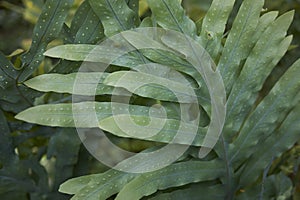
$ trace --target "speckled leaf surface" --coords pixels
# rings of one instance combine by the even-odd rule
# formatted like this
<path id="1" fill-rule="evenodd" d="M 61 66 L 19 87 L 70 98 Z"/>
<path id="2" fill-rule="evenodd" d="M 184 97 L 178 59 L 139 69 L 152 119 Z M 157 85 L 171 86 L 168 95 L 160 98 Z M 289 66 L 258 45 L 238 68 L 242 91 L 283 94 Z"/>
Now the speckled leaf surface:
<path id="1" fill-rule="evenodd" d="M 32 44 L 28 52 L 22 56 L 23 65 L 24 67 L 21 75 L 19 79 L 21 81 L 26 80 L 37 68 L 43 60 L 43 55 L 49 42 L 53 40 L 58 36 L 68 14 L 68 10 L 69 10 L 74 0 L 62 0 L 58 1 L 52 0 L 47 0 L 44 5 L 43 10 L 36 24 L 34 29 L 33 34 Z"/>
<path id="2" fill-rule="evenodd" d="M 130 182 L 121 190 L 116 199 L 119 200 L 137 200 L 145 196 L 155 193 L 156 191 L 192 183 L 203 181 L 213 180 L 223 175 L 224 171 L 221 163 L 216 160 L 208 162 L 202 161 L 188 161 L 186 162 L 173 164 L 169 166 L 158 171 L 143 174 L 135 178 Z"/>
<path id="3" fill-rule="evenodd" d="M 69 127 L 74 127 L 75 123 L 80 127 L 99 127 L 99 120 L 109 117 L 113 115 L 113 113 L 117 115 L 124 114 L 131 114 L 135 116 L 141 116 L 148 117 L 150 112 L 151 116 L 161 117 L 165 118 L 165 116 L 160 108 L 152 108 L 144 106 L 131 105 L 119 103 L 112 102 L 82 102 L 80 103 L 76 103 L 72 105 L 71 103 L 58 104 L 42 105 L 32 107 L 18 114 L 15 118 L 32 123 L 36 123 L 42 125 L 52 126 Z M 166 114 L 169 114 L 167 118 L 175 119 L 179 119 L 175 111 L 171 108 L 166 108 Z M 40 116 L 40 113 L 44 113 L 43 117 Z"/>
<path id="4" fill-rule="evenodd" d="M 266 167 L 272 160 L 272 158 L 276 158 L 289 149 L 300 139 L 300 122 L 299 124 L 300 118 L 299 114 L 300 110 L 299 103 L 298 106 L 291 111 L 278 130 L 275 131 L 275 134 L 273 134 L 263 141 L 258 142 L 262 147 L 255 151 L 251 159 L 247 160 L 245 166 L 245 170 L 241 174 L 239 186 L 242 187 L 247 186 L 251 182 L 255 181 L 261 174 Z"/>
<path id="5" fill-rule="evenodd" d="M 83 73 L 73 73 L 65 75 L 61 74 L 46 74 L 35 77 L 25 82 L 27 86 L 33 89 L 44 92 L 52 92 L 73 94 L 93 96 L 96 95 L 113 94 L 117 95 L 130 96 L 131 94 L 127 91 L 123 89 L 118 88 L 118 89 L 103 84 L 104 79 L 107 77 L 108 73 L 97 72 Z"/>
<path id="6" fill-rule="evenodd" d="M 263 0 L 245 0 L 241 6 L 236 18 L 233 24 L 229 34 L 226 41 L 218 66 L 222 75 L 226 89 L 228 95 L 230 91 L 232 86 L 238 75 L 240 62 L 247 57 L 253 46 L 256 42 L 253 37 L 254 33 L 261 32 L 257 28 L 261 11 L 263 6 Z"/>
<path id="7" fill-rule="evenodd" d="M 199 184 L 192 185 L 188 188 L 184 189 L 180 189 L 170 192 L 159 193 L 154 196 L 154 197 L 148 199 L 151 200 L 181 200 L 186 199 L 193 200 L 206 199 L 223 200 L 224 200 L 225 196 L 225 190 L 223 185 L 213 185 L 213 186 L 203 183 L 205 184 L 197 183 Z"/>
<path id="8" fill-rule="evenodd" d="M 166 29 L 174 30 L 185 34 L 189 36 L 194 37 L 196 36 L 196 27 L 193 21 L 187 17 L 184 10 L 181 6 L 181 1 L 177 0 L 148 0 L 148 3 L 153 14 L 154 15 L 157 22 L 160 26 Z"/>
<path id="9" fill-rule="evenodd" d="M 144 97 L 152 98 L 165 101 L 173 101 L 183 103 L 193 103 L 197 101 L 196 95 L 192 86 L 180 83 L 164 78 L 144 73 L 128 71 L 119 71 L 108 75 L 104 80 L 104 84 L 115 87 L 122 87 L 133 93 L 138 95 Z"/>
<path id="10" fill-rule="evenodd" d="M 200 35 L 200 40 L 199 40 L 202 46 L 210 53 L 211 57 L 215 60 L 218 55 L 218 54 L 221 49 L 221 42 L 227 21 L 227 20 L 235 2 L 235 0 L 213 0 L 211 6 L 207 12 L 202 22 L 202 27 Z"/>
<path id="11" fill-rule="evenodd" d="M 104 173 L 100 174 L 96 174 L 89 176 L 85 176 L 69 180 L 63 184 L 62 184 L 60 188 L 60 192 L 72 194 L 76 194 L 70 199 L 75 200 L 79 200 L 83 199 L 90 200 L 104 200 L 112 195 L 117 193 L 130 181 L 137 175 L 135 174 L 131 174 L 111 169 Z M 73 190 L 76 188 L 78 190 Z"/>
<path id="12" fill-rule="evenodd" d="M 73 43 L 78 44 L 82 43 L 89 44 L 93 44 L 97 43 L 100 39 L 104 38 L 104 30 L 101 22 L 94 11 L 93 10 L 88 2 L 89 1 L 84 1 L 79 8 L 76 13 L 73 20 L 72 21 L 70 29 L 70 34 L 72 35 L 73 39 Z"/>
<path id="13" fill-rule="evenodd" d="M 230 153 L 232 155 L 231 160 L 236 168 L 243 160 L 247 159 L 256 148 L 256 146 L 260 141 L 264 140 L 276 129 L 277 123 L 283 120 L 291 108 L 298 104 L 300 96 L 298 95 L 300 88 L 299 75 L 300 77 L 300 59 L 289 68 L 289 69 L 280 79 L 272 89 L 270 92 L 251 114 L 248 118 L 240 132 L 239 136 L 237 138 L 233 143 Z"/>
<path id="14" fill-rule="evenodd" d="M 166 143 L 185 144 L 191 144 L 195 146 L 201 146 L 204 138 L 208 128 L 198 127 L 191 123 L 187 123 L 179 120 L 145 116 L 137 115 L 124 115 L 120 114 L 112 117 L 108 117 L 104 119 L 100 120 L 99 124 L 100 128 L 120 137 L 141 139 L 149 141 L 154 141 Z M 216 140 L 211 135 L 208 140 Z"/>
<path id="15" fill-rule="evenodd" d="M 130 29 L 134 27 L 138 24 L 138 15 L 134 11 L 129 8 L 125 0 L 89 0 L 90 5 L 101 21 L 104 27 L 104 32 L 106 36 L 111 36 L 122 31 L 124 31 Z"/>
<path id="16" fill-rule="evenodd" d="M 255 101 L 257 97 L 259 91 L 262 87 L 264 82 L 278 62 L 287 50 L 291 42 L 291 38 L 284 39 L 288 28 L 290 24 L 293 17 L 293 12 L 290 12 L 283 15 L 276 20 L 263 34 L 255 46 L 247 59 L 245 64 L 241 72 L 239 77 L 234 85 L 227 102 L 227 110 L 228 122 L 230 122 L 227 127 L 234 131 L 238 131 L 242 123 L 249 112 Z M 280 25 L 281 29 L 276 28 Z M 281 47 L 278 50 L 278 46 Z M 272 37 L 269 36 L 272 34 Z"/>

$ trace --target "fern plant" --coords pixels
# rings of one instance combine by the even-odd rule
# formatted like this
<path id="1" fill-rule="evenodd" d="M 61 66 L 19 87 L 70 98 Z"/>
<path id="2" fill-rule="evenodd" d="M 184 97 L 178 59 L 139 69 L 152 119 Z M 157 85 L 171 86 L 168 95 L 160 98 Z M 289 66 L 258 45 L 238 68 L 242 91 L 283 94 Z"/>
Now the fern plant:
<path id="1" fill-rule="evenodd" d="M 97 95 L 96 100 L 73 103 L 67 102 L 58 104 L 38 105 L 19 113 L 15 118 L 28 122 L 48 126 L 90 128 L 100 127 L 105 130 L 109 137 L 120 142 L 129 137 L 137 144 L 142 144 L 148 148 L 138 149 L 147 151 L 170 142 L 177 130 L 171 126 L 177 127 L 181 121 L 178 103 L 193 104 L 187 100 L 182 102 L 170 95 L 165 87 L 156 88 L 148 84 L 141 91 L 130 88 L 139 84 L 140 80 L 152 79 L 162 86 L 173 84 L 177 93 L 189 91 L 185 82 L 181 81 L 182 76 L 187 78 L 189 86 L 193 85 L 198 103 L 197 107 L 203 116 L 198 124 L 196 136 L 187 152 L 175 162 L 159 170 L 143 173 L 130 173 L 111 169 L 103 173 L 84 176 L 69 180 L 61 185 L 60 192 L 74 195 L 71 199 L 106 199 L 114 195 L 116 199 L 127 200 L 142 199 L 289 199 L 292 194 L 292 183 L 285 174 L 269 174 L 269 168 L 273 160 L 292 147 L 300 138 L 300 108 L 299 104 L 300 96 L 300 60 L 296 61 L 276 83 L 266 96 L 261 96 L 260 92 L 272 71 L 288 49 L 292 40 L 292 36 L 287 36 L 287 30 L 293 19 L 293 10 L 280 16 L 276 11 L 267 12 L 263 11 L 264 0 L 244 0 L 229 31 L 225 34 L 227 21 L 235 2 L 234 0 L 214 0 L 204 19 L 195 22 L 187 17 L 180 1 L 168 0 L 147 0 L 152 15 L 142 19 L 138 16 L 138 0 L 85 0 L 77 11 L 70 26 L 65 25 L 59 26 L 65 44 L 45 51 L 46 46 L 57 32 L 55 24 L 61 22 L 65 6 L 72 1 L 64 0 L 55 2 L 55 9 L 49 0 L 42 12 L 34 31 L 33 44 L 30 51 L 22 58 L 25 64 L 21 80 L 26 80 L 37 67 L 44 56 L 60 59 L 58 64 L 47 74 L 35 77 L 24 82 L 30 88 L 44 92 L 52 92 L 84 96 Z M 204 80 L 194 72 L 182 49 L 173 49 L 173 53 L 151 49 L 133 52 L 115 60 L 106 72 L 77 72 L 82 61 L 96 62 L 103 61 L 101 56 L 89 56 L 96 43 L 116 34 L 138 27 L 159 27 L 180 32 L 192 38 L 205 48 L 214 62 L 223 79 L 227 97 L 226 101 L 227 111 L 223 131 L 214 149 L 204 158 L 199 158 L 197 153 L 203 141 L 211 115 L 211 100 Z M 112 116 L 115 109 L 122 109 L 126 105 L 119 102 L 112 105 L 106 97 L 113 94 L 115 88 L 121 97 L 128 95 L 128 90 L 136 95 L 130 102 L 131 117 L 151 121 L 148 114 L 151 106 L 158 103 L 166 108 L 168 124 L 155 136 L 146 138 L 133 134 L 127 135 L 118 128 Z M 149 70 L 138 68 L 138 65 L 152 63 L 154 68 Z M 95 111 L 99 121 L 90 120 L 89 113 Z M 126 80 L 118 80 L 124 71 L 130 75 Z M 50 16 L 49 26 L 44 26 L 44 20 Z M 88 85 L 94 81 L 97 85 L 96 90 Z M 185 140 L 178 140 L 178 145 L 185 145 Z M 81 81 L 76 83 L 77 89 L 73 88 L 78 76 Z M 148 127 L 150 132 L 156 128 L 152 125 Z M 130 114 L 119 113 L 121 118 Z M 104 50 L 99 49 L 98 55 Z"/>

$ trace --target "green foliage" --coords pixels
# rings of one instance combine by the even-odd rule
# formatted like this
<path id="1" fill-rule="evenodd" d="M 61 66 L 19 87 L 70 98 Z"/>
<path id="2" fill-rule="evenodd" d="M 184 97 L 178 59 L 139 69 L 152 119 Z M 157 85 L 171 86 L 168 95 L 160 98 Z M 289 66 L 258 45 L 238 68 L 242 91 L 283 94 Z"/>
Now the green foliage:
<path id="1" fill-rule="evenodd" d="M 62 199 L 70 197 L 57 193 L 58 188 L 61 193 L 73 195 L 72 199 L 107 199 L 111 197 L 122 200 L 151 199 L 290 199 L 293 193 L 293 183 L 284 173 L 270 170 L 273 161 L 294 146 L 300 139 L 300 92 L 300 59 L 291 65 L 272 87 L 261 95 L 272 72 L 290 47 L 292 36 L 286 36 L 295 12 L 290 11 L 277 17 L 278 11 L 262 12 L 264 0 L 244 0 L 239 9 L 230 30 L 225 29 L 235 2 L 234 0 L 214 0 L 201 22 L 195 22 L 186 15 L 181 0 L 147 0 L 152 15 L 144 19 L 139 17 L 138 0 L 85 0 L 78 8 L 69 26 L 67 22 L 68 10 L 72 7 L 73 0 L 52 1 L 46 0 L 33 32 L 33 41 L 29 51 L 22 55 L 11 56 L 22 61 L 22 67 L 15 64 L 4 55 L 0 53 L 0 93 L 0 131 L 0 197 L 4 199 Z M 183 147 L 192 140 L 190 147 L 184 155 L 172 164 L 156 171 L 143 173 L 130 173 L 112 169 L 102 172 L 102 168 L 91 166 L 84 167 L 79 164 L 85 162 L 87 155 L 83 149 L 74 128 L 102 128 L 109 137 L 121 143 L 131 141 L 139 143 L 148 141 L 152 146 L 149 151 L 159 145 L 169 143 Z M 120 32 L 146 26 L 155 26 L 180 32 L 189 36 L 206 49 L 216 64 L 207 70 L 200 68 L 206 76 L 202 77 L 192 66 L 200 63 L 190 58 L 193 53 L 202 49 L 185 45 L 183 41 L 162 31 L 154 37 L 150 31 L 144 38 L 137 32 L 125 32 L 123 36 L 135 51 L 127 53 L 109 63 L 115 52 L 94 44 Z M 223 111 L 214 109 L 211 104 L 219 106 L 224 104 L 225 99 L 211 98 L 217 93 L 222 96 L 222 83 L 209 81 L 215 70 L 220 71 L 225 86 L 227 111 L 222 135 L 213 151 L 204 158 L 198 158 L 198 149 L 203 146 L 209 125 Z M 39 67 L 45 56 L 58 59 L 58 63 L 47 73 L 29 78 Z M 94 72 L 77 72 L 83 61 L 94 63 L 98 62 L 111 64 L 105 72 L 98 72 L 96 63 Z M 96 96 L 93 100 L 71 103 L 71 95 Z M 46 50 L 49 43 L 58 38 L 63 44 Z M 139 42 L 151 48 L 139 50 Z M 197 114 L 201 113 L 200 123 L 195 124 Z M 135 161 L 132 166 L 136 167 L 145 164 Z M 89 173 L 92 168 L 98 173 L 82 176 Z M 125 129 L 118 126 L 120 121 L 124 124 Z M 133 127 L 131 121 L 138 125 Z M 218 139 L 212 136 L 210 140 Z"/>

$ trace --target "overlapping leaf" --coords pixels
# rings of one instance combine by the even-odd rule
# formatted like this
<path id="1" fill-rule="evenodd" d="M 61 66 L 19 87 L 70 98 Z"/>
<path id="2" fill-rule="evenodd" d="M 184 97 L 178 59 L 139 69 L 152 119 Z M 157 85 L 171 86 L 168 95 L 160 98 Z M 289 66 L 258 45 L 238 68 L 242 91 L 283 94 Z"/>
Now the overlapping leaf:
<path id="1" fill-rule="evenodd" d="M 154 193 L 158 190 L 161 190 L 169 188 L 197 182 L 212 180 L 216 179 L 223 175 L 224 171 L 223 172 L 222 164 L 215 160 L 207 162 L 203 161 L 188 161 L 180 163 L 173 164 L 161 170 L 143 174 L 135 178 L 130 182 L 121 190 L 116 199 L 118 200 L 122 199 L 127 200 L 137 200 L 143 197 Z"/>
<path id="2" fill-rule="evenodd" d="M 292 108 L 299 103 L 299 95 L 298 95 L 300 88 L 299 75 L 300 77 L 300 60 L 297 60 L 281 78 L 270 92 L 265 98 L 257 107 L 249 117 L 241 130 L 239 135 L 233 143 L 231 151 L 232 156 L 231 160 L 234 164 L 235 167 L 237 167 L 255 151 L 255 147 L 259 142 L 264 140 L 270 136 L 275 129 L 278 123 L 280 123 L 285 117 L 291 108 Z"/>
<path id="3" fill-rule="evenodd" d="M 148 3 L 153 14 L 154 15 L 157 22 L 163 28 L 177 31 L 183 33 L 192 37 L 196 37 L 196 27 L 193 21 L 186 16 L 185 12 L 181 6 L 181 1 L 175 0 L 148 0 Z"/>
<path id="4" fill-rule="evenodd" d="M 239 67 L 240 63 L 243 59 L 246 59 L 248 55 L 256 41 L 253 37 L 254 33 L 260 33 L 265 29 L 265 24 L 263 23 L 258 27 L 259 18 L 262 8 L 263 4 L 263 0 L 257 0 L 253 1 L 249 0 L 245 0 L 242 4 L 228 36 L 218 65 L 223 78 L 227 93 L 229 93 L 239 71 Z M 263 29 L 258 31 L 257 28 Z M 265 38 L 261 40 L 265 41 Z M 266 20 L 268 23 L 268 18 Z"/>
<path id="5" fill-rule="evenodd" d="M 40 16 L 34 29 L 33 34 L 32 44 L 30 49 L 27 53 L 23 55 L 22 59 L 24 67 L 22 73 L 20 77 L 20 81 L 26 80 L 37 68 L 43 59 L 43 55 L 49 42 L 57 38 L 62 28 L 66 18 L 68 14 L 68 11 L 72 4 L 74 0 L 63 0 L 59 1 L 51 0 L 47 0 L 44 5 L 43 10 Z"/>
<path id="6" fill-rule="evenodd" d="M 278 18 L 263 34 L 253 49 L 246 62 L 237 81 L 236 82 L 228 99 L 227 106 L 227 110 L 228 122 L 230 122 L 226 128 L 230 128 L 229 132 L 237 132 L 251 109 L 257 97 L 259 91 L 262 87 L 264 82 L 271 72 L 277 63 L 287 50 L 291 42 L 291 38 L 284 39 L 287 30 L 292 20 L 293 16 L 293 12 L 289 12 Z M 282 29 L 277 30 L 279 25 Z M 269 34 L 273 34 L 272 38 Z M 277 49 L 278 45 L 281 48 Z"/>
<path id="7" fill-rule="evenodd" d="M 206 14 L 202 22 L 202 25 L 200 37 L 200 42 L 204 48 L 208 51 L 213 59 L 216 60 L 218 54 L 221 49 L 221 41 L 229 15 L 233 7 L 235 0 L 213 0 L 210 8 Z"/>

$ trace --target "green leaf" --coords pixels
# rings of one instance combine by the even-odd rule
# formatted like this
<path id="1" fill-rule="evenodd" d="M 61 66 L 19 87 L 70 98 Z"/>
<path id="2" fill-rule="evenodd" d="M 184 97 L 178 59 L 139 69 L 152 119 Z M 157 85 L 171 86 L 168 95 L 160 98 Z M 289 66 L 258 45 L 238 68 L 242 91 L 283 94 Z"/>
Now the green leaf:
<path id="1" fill-rule="evenodd" d="M 117 115 L 100 120 L 99 125 L 100 128 L 120 137 L 142 139 L 142 140 L 162 142 L 167 143 L 184 144 L 197 146 L 206 145 L 202 144 L 207 132 L 207 128 L 199 127 L 191 123 L 188 123 L 174 119 L 168 119 L 149 116 L 135 115 L 132 114 L 130 115 L 119 114 Z M 213 141 L 217 139 L 212 136 L 207 136 L 209 141 L 211 140 Z"/>
<path id="2" fill-rule="evenodd" d="M 264 99 L 251 114 L 248 118 L 240 132 L 239 136 L 237 138 L 233 143 L 231 147 L 232 147 L 230 152 L 231 156 L 231 160 L 234 164 L 235 168 L 236 167 L 247 159 L 256 150 L 256 146 L 260 141 L 264 141 L 275 129 L 279 123 L 283 120 L 291 108 L 292 108 L 299 103 L 299 95 L 298 95 L 300 88 L 299 75 L 300 77 L 300 59 L 289 68 L 289 69 L 280 79 Z"/>
<path id="3" fill-rule="evenodd" d="M 108 86 L 102 84 L 105 78 L 107 77 L 108 73 L 96 72 L 91 72 L 89 73 L 73 73 L 65 75 L 57 74 L 44 74 L 33 78 L 25 82 L 26 86 L 27 86 L 36 90 L 46 92 L 68 93 L 70 94 L 87 95 L 92 96 L 97 95 L 110 94 L 126 96 L 132 95 L 128 92 L 119 88 L 118 89 Z"/>
<path id="4" fill-rule="evenodd" d="M 178 31 L 192 37 L 196 37 L 196 27 L 193 21 L 186 16 L 184 10 L 181 6 L 181 1 L 177 0 L 148 0 L 148 3 L 153 15 L 154 15 L 157 22 L 162 28 Z"/>
<path id="5" fill-rule="evenodd" d="M 257 150 L 253 154 L 250 159 L 248 159 L 245 165 L 243 172 L 241 173 L 239 185 L 241 187 L 247 186 L 250 183 L 254 182 L 258 177 L 271 160 L 271 158 L 275 158 L 280 156 L 284 152 L 290 149 L 296 142 L 300 140 L 300 123 L 299 125 L 300 118 L 299 114 L 300 112 L 300 108 L 299 103 L 296 108 L 294 108 L 281 125 L 279 129 L 277 130 L 265 140 L 259 142 Z"/>
<path id="6" fill-rule="evenodd" d="M 62 184 L 59 191 L 70 194 L 76 194 L 72 198 L 72 200 L 82 200 L 80 199 L 93 200 L 97 199 L 100 200 L 104 200 L 112 195 L 117 193 L 130 181 L 138 174 L 130 174 L 112 169 L 100 174 L 95 174 L 87 176 L 80 177 L 73 179 L 69 180 Z"/>
<path id="7" fill-rule="evenodd" d="M 211 122 L 208 129 L 207 137 L 212 137 L 206 141 L 205 138 L 204 143 L 214 146 L 218 142 L 210 139 L 214 138 L 218 138 L 222 132 L 223 126 L 225 122 L 226 108 L 225 102 L 226 96 L 224 85 L 219 71 L 214 71 L 214 65 L 210 57 L 199 44 L 195 43 L 192 39 L 186 40 L 181 40 L 179 36 L 170 32 L 162 38 L 163 43 L 169 47 L 182 54 L 186 57 L 186 60 L 194 66 L 197 66 L 198 74 L 192 77 L 197 81 L 199 85 L 206 85 L 208 89 L 210 97 L 212 107 L 211 108 L 211 116 Z M 199 153 L 199 157 L 200 155 L 204 156 L 210 150 L 201 148 Z M 209 111 L 207 107 L 205 111 Z M 206 84 L 202 84 L 203 81 Z"/>
<path id="8" fill-rule="evenodd" d="M 128 30 L 134 27 L 138 24 L 139 20 L 137 13 L 133 12 L 127 5 L 125 0 L 112 1 L 108 0 L 89 0 L 90 5 L 101 21 L 104 27 L 104 32 L 107 37 L 111 36 L 122 31 Z"/>
<path id="9" fill-rule="evenodd" d="M 227 102 L 227 108 L 228 124 L 225 126 L 229 133 L 234 133 L 238 131 L 251 109 L 257 98 L 259 92 L 263 85 L 263 84 L 276 65 L 287 50 L 291 41 L 291 37 L 284 39 L 288 28 L 292 20 L 293 12 L 290 12 L 283 15 L 276 20 L 263 34 L 255 46 L 247 59 L 239 77 L 234 85 Z M 279 30 L 278 27 L 282 27 Z"/>
<path id="10" fill-rule="evenodd" d="M 185 199 L 194 200 L 205 199 L 224 200 L 225 198 L 225 190 L 223 185 L 210 185 L 198 183 L 198 184 L 189 185 L 187 188 L 183 189 L 178 189 L 174 191 L 166 193 L 162 193 L 154 196 L 153 198 L 149 198 L 149 200 L 180 200 Z"/>
<path id="11" fill-rule="evenodd" d="M 261 27 L 265 29 L 265 24 L 258 26 L 259 19 L 262 8 L 264 3 L 263 0 L 245 0 L 241 6 L 239 11 L 236 17 L 225 44 L 218 66 L 222 75 L 226 89 L 228 95 L 232 86 L 238 75 L 239 70 L 239 66 L 242 60 L 246 59 L 257 40 L 254 40 L 253 35 L 258 32 L 265 31 L 256 29 Z M 273 15 L 269 16 L 272 20 Z M 269 18 L 265 19 L 268 23 Z M 265 39 L 260 41 L 265 41 L 266 37 Z"/>
<path id="12" fill-rule="evenodd" d="M 71 43 L 78 44 L 82 43 L 89 44 L 95 44 L 99 41 L 105 37 L 103 27 L 101 22 L 94 12 L 90 5 L 88 1 L 84 1 L 79 7 L 75 14 L 75 15 L 72 21 L 71 26 L 68 31 L 68 37 L 69 38 L 65 39 L 66 43 Z M 62 60 L 59 64 L 55 66 L 51 73 L 71 73 L 77 71 L 81 64 L 80 62 L 71 62 L 67 60 Z"/>
<path id="13" fill-rule="evenodd" d="M 139 0 L 125 0 L 129 8 L 135 12 L 136 14 L 137 15 L 138 15 L 139 9 Z"/>
<path id="14" fill-rule="evenodd" d="M 135 116 L 148 116 L 149 112 L 154 116 L 159 117 L 161 116 L 165 118 L 160 108 L 141 106 L 131 105 L 119 103 L 111 102 L 83 102 L 77 103 L 52 104 L 35 106 L 28 109 L 22 112 L 15 116 L 17 119 L 32 123 L 49 126 L 70 127 L 75 127 L 75 122 L 77 127 L 82 127 L 86 128 L 93 127 L 99 127 L 99 120 L 112 116 L 114 112 L 114 114 L 127 114 L 129 113 Z M 174 116 L 171 109 L 166 108 L 166 113 L 170 113 L 170 116 Z M 94 112 L 98 118 L 95 120 Z M 40 113 L 44 113 L 41 117 Z"/>
<path id="15" fill-rule="evenodd" d="M 169 188 L 181 186 L 186 184 L 204 181 L 213 180 L 223 175 L 224 171 L 222 163 L 216 160 L 213 160 L 208 162 L 204 161 L 188 161 L 180 163 L 173 164 L 162 169 L 158 171 L 151 172 L 142 174 L 138 176 L 128 183 L 120 192 L 117 196 L 116 200 L 131 200 L 140 199 L 141 197 L 150 195 L 154 193 L 158 190 L 163 190 Z"/>
<path id="16" fill-rule="evenodd" d="M 143 97 L 153 98 L 154 99 L 166 101 L 172 101 L 184 103 L 193 103 L 197 101 L 197 98 L 195 94 L 194 90 L 191 85 L 184 84 L 173 81 L 166 78 L 163 78 L 145 73 L 128 71 L 118 71 L 120 72 L 115 72 L 107 76 L 104 81 L 104 84 L 111 86 L 118 87 L 122 87 L 126 89 L 131 92 Z M 184 79 L 183 75 L 181 78 Z"/>
<path id="17" fill-rule="evenodd" d="M 213 0 L 211 6 L 207 12 L 205 17 L 204 18 L 202 23 L 202 27 L 200 37 L 200 42 L 204 48 L 208 51 L 212 58 L 215 60 L 218 54 L 221 49 L 221 41 L 229 15 L 233 7 L 235 0 Z"/>
<path id="18" fill-rule="evenodd" d="M 13 81 L 17 78 L 18 74 L 18 73 L 14 68 L 13 64 L 8 60 L 2 52 L 0 52 L 0 89 L 6 89 L 10 84 L 11 86 Z"/>
<path id="19" fill-rule="evenodd" d="M 237 196 L 236 198 L 239 200 L 245 200 L 260 199 L 264 200 L 275 199 L 290 199 L 291 197 L 292 187 L 292 183 L 289 177 L 288 177 L 282 173 L 278 173 L 280 174 L 275 174 L 267 177 L 265 182 L 263 183 L 257 184 L 252 187 L 248 188 L 245 188 L 244 192 Z"/>
<path id="20" fill-rule="evenodd" d="M 55 190 L 57 190 L 62 182 L 72 177 L 75 166 L 78 162 L 78 158 L 77 158 L 81 144 L 81 141 L 78 136 L 76 129 L 69 129 L 65 128 L 63 129 L 62 129 L 52 137 L 51 138 L 48 145 L 47 154 L 47 158 L 55 157 L 56 158 L 55 165 L 55 170 L 53 188 Z"/>
<path id="21" fill-rule="evenodd" d="M 62 184 L 61 184 L 59 188 L 59 192 L 65 193 L 68 194 L 75 194 L 83 188 L 88 185 L 88 183 L 97 175 L 93 174 L 90 174 L 92 175 L 87 175 L 74 178 L 70 179 L 66 181 Z"/>
<path id="22" fill-rule="evenodd" d="M 15 113 L 25 109 L 26 108 L 31 105 L 34 100 L 39 94 L 39 93 L 29 89 L 26 87 L 22 85 L 18 85 L 16 80 L 18 77 L 19 73 L 14 68 L 13 64 L 0 52 L 0 94 L 1 92 L 0 100 L 0 104 L 2 109 L 6 111 L 10 111 Z"/>
<path id="23" fill-rule="evenodd" d="M 74 0 L 62 0 L 58 1 L 54 0 L 47 0 L 44 5 L 43 10 L 35 26 L 33 33 L 32 44 L 28 52 L 22 56 L 23 65 L 24 67 L 21 75 L 19 79 L 21 81 L 26 80 L 37 68 L 43 60 L 43 54 L 49 42 L 57 38 L 68 14 L 68 10 L 69 10 Z"/>
<path id="24" fill-rule="evenodd" d="M 95 45 L 81 44 L 65 45 L 57 46 L 48 50 L 43 54 L 46 56 L 64 59 L 72 61 L 98 62 L 100 62 L 109 64 L 110 63 L 114 65 L 128 67 L 134 69 L 141 64 L 145 64 L 145 59 L 140 57 L 139 56 L 139 52 L 132 52 L 128 54 L 119 48 L 113 50 L 111 46 L 111 42 L 106 41 L 103 45 Z M 125 55 L 120 57 L 123 53 Z"/>
<path id="25" fill-rule="evenodd" d="M 3 168 L 3 165 L 10 163 L 8 162 L 13 159 L 15 155 L 14 154 L 14 149 L 12 145 L 12 138 L 8 135 L 10 134 L 10 130 L 6 119 L 4 114 L 2 110 L 0 108 L 0 163 Z"/>
<path id="26" fill-rule="evenodd" d="M 82 43 L 89 44 L 94 44 L 104 37 L 104 32 L 103 27 L 101 22 L 94 11 L 93 10 L 88 1 L 84 1 L 78 9 L 72 21 L 70 29 L 70 33 L 75 41 L 72 43 L 78 44 Z"/>

